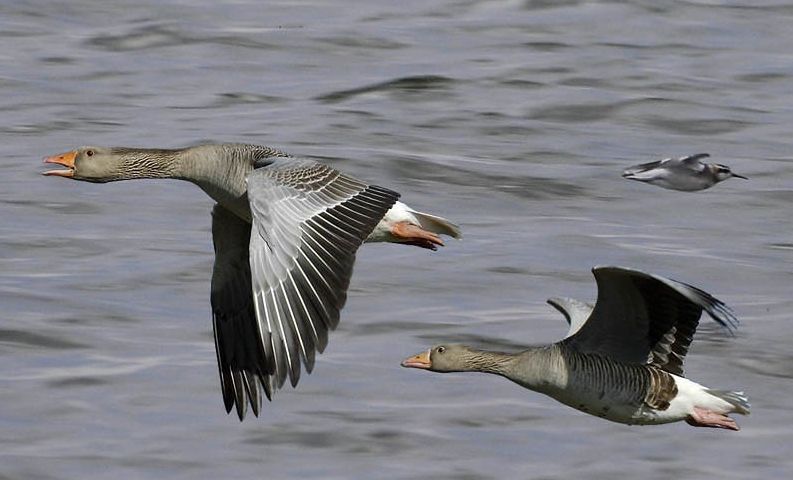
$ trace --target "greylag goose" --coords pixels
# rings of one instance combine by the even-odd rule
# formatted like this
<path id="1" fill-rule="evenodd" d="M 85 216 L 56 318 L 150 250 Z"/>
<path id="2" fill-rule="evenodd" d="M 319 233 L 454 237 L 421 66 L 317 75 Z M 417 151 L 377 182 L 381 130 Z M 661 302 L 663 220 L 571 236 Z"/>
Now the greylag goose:
<path id="1" fill-rule="evenodd" d="M 518 353 L 486 351 L 458 344 L 437 345 L 403 361 L 402 366 L 440 372 L 482 372 L 500 375 L 524 387 L 547 395 L 578 410 L 619 423 L 644 425 L 668 423 L 683 420 L 694 426 L 739 430 L 729 413 L 748 414 L 750 405 L 742 392 L 709 389 L 683 377 L 683 362 L 703 310 L 731 333 L 737 326 L 737 319 L 726 305 L 700 289 L 680 282 L 622 267 L 595 267 L 593 271 L 598 287 L 597 302 L 591 310 L 584 302 L 554 299 L 549 301 L 566 315 L 571 325 L 567 338 L 550 345 L 530 348 Z"/>
<path id="2" fill-rule="evenodd" d="M 628 168 L 623 172 L 622 177 L 659 186 L 668 189 L 683 191 L 697 191 L 707 189 L 718 183 L 731 177 L 747 179 L 747 177 L 733 173 L 728 166 L 715 163 L 705 163 L 700 160 L 710 157 L 706 152 L 679 158 L 669 158 L 657 161 L 636 165 Z"/>
<path id="3" fill-rule="evenodd" d="M 460 238 L 459 228 L 443 218 L 416 211 L 397 201 L 399 194 L 385 188 L 369 185 L 315 161 L 293 158 L 273 148 L 241 144 L 216 144 L 177 149 L 82 147 L 66 153 L 45 158 L 45 162 L 66 167 L 43 174 L 97 183 L 134 179 L 167 178 L 186 180 L 196 184 L 216 202 L 212 212 L 212 229 L 215 257 L 211 285 L 214 336 L 224 403 L 228 413 L 234 406 L 241 421 L 245 416 L 248 402 L 257 417 L 261 407 L 261 388 L 269 400 L 288 377 L 293 387 L 298 384 L 302 362 L 309 374 L 314 366 L 316 352 L 322 352 L 328 342 L 328 332 L 336 327 L 345 302 L 357 248 L 364 242 L 390 242 L 410 244 L 434 250 L 443 243 L 439 234 Z"/>

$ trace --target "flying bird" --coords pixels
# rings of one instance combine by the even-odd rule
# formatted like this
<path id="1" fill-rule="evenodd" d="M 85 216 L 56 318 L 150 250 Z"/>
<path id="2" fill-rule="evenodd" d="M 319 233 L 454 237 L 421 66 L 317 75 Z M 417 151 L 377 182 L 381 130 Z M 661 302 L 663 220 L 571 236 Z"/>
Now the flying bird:
<path id="1" fill-rule="evenodd" d="M 709 389 L 684 377 L 683 362 L 703 311 L 732 333 L 738 322 L 731 310 L 720 301 L 698 288 L 673 280 L 622 267 L 606 266 L 592 269 L 599 289 L 595 306 L 569 299 L 550 299 L 550 303 L 562 312 L 570 324 L 568 335 L 562 340 L 549 345 L 532 347 L 518 353 L 486 351 L 459 344 L 440 344 L 403 361 L 402 366 L 438 372 L 483 372 L 503 376 L 525 388 L 545 394 L 577 410 L 619 423 L 645 425 L 669 423 L 683 420 L 693 426 L 740 430 L 728 413 L 748 414 L 750 405 L 742 392 Z"/>
<path id="2" fill-rule="evenodd" d="M 705 163 L 700 160 L 710 157 L 706 152 L 689 156 L 677 158 L 668 158 L 663 160 L 636 165 L 628 168 L 623 172 L 622 177 L 659 186 L 668 189 L 683 191 L 697 191 L 707 189 L 720 182 L 732 177 L 747 179 L 747 177 L 732 172 L 728 166 L 715 163 Z"/>
<path id="3" fill-rule="evenodd" d="M 443 218 L 419 212 L 398 201 L 399 193 L 363 182 L 316 161 L 291 157 L 271 147 L 242 144 L 211 144 L 178 149 L 155 149 L 88 146 L 46 158 L 44 162 L 66 168 L 44 171 L 44 175 L 97 183 L 136 179 L 167 178 L 186 180 L 196 184 L 216 202 L 212 212 L 212 231 L 215 255 L 211 286 L 214 337 L 224 402 L 227 413 L 234 407 L 241 421 L 249 405 L 257 417 L 261 407 L 261 390 L 269 400 L 288 377 L 293 387 L 297 385 L 303 365 L 309 374 L 314 366 L 316 353 L 325 350 L 329 332 L 337 326 L 346 298 L 357 250 L 363 242 L 391 242 L 408 244 L 434 250 L 443 244 L 439 234 L 460 238 L 460 228 Z"/>

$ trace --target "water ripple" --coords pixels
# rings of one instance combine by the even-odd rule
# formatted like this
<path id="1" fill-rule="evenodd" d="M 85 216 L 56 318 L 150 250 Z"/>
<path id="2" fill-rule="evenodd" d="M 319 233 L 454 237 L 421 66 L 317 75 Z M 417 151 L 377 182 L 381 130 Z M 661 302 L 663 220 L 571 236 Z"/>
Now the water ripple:
<path id="1" fill-rule="evenodd" d="M 150 25 L 135 28 L 123 34 L 109 34 L 97 35 L 86 41 L 86 45 L 104 50 L 115 52 L 135 51 L 178 46 L 186 46 L 199 43 L 209 43 L 257 49 L 273 48 L 272 44 L 254 40 L 250 36 L 236 35 L 226 36 L 188 33 L 172 26 L 162 25 Z"/>
<path id="2" fill-rule="evenodd" d="M 335 103 L 344 101 L 362 95 L 372 93 L 387 93 L 391 92 L 412 94 L 433 93 L 448 91 L 448 89 L 458 81 L 451 78 L 437 75 L 420 75 L 416 76 L 404 77 L 346 90 L 341 90 L 318 96 L 316 100 L 328 103 Z"/>
<path id="3" fill-rule="evenodd" d="M 9 345 L 60 350 L 85 348 L 88 347 L 84 344 L 47 334 L 38 333 L 26 330 L 4 329 L 0 329 L 0 342 Z"/>

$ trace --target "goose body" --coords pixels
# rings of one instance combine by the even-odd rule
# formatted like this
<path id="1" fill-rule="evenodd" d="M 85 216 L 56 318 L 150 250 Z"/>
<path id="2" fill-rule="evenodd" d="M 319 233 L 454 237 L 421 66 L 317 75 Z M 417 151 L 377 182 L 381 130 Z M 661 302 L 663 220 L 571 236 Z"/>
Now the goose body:
<path id="1" fill-rule="evenodd" d="M 192 181 L 216 201 L 212 214 L 212 229 L 215 252 L 211 293 L 215 341 L 223 396 L 227 413 L 234 407 L 242 421 L 249 403 L 255 415 L 259 415 L 262 389 L 268 398 L 289 379 L 293 387 L 298 383 L 302 364 L 310 374 L 317 352 L 322 352 L 343 308 L 357 250 L 364 241 L 403 243 L 434 250 L 443 243 L 439 235 L 461 236 L 458 227 L 443 218 L 415 211 L 397 200 L 400 194 L 384 188 L 366 184 L 321 163 L 292 157 L 271 147 L 242 144 L 212 144 L 179 149 L 84 147 L 44 159 L 48 163 L 66 167 L 43 174 L 96 183 L 149 178 L 170 178 Z"/>
<path id="2" fill-rule="evenodd" d="M 636 165 L 628 168 L 622 173 L 623 178 L 644 182 L 668 189 L 683 191 L 695 191 L 707 189 L 720 182 L 732 177 L 746 179 L 746 177 L 733 173 L 730 168 L 724 165 L 713 163 L 703 163 L 702 159 L 709 157 L 708 153 L 702 153 L 678 158 L 672 158 Z"/>
<path id="3" fill-rule="evenodd" d="M 586 413 L 620 423 L 644 425 L 669 423 L 684 420 L 691 425 L 739 430 L 737 424 L 727 415 L 732 413 L 749 414 L 749 404 L 743 393 L 709 389 L 684 377 L 682 365 L 703 310 L 731 332 L 738 323 L 728 307 L 702 290 L 680 282 L 622 267 L 597 267 L 593 269 L 598 285 L 598 298 L 587 319 L 563 340 L 547 346 L 533 347 L 518 353 L 492 352 L 455 344 L 437 345 L 404 361 L 403 366 L 441 372 L 476 371 L 501 375 L 526 388 L 548 395 L 562 403 Z M 587 312 L 586 303 L 573 301 L 577 313 L 565 317 L 575 320 L 579 314 Z M 571 320 L 571 330 L 577 325 Z"/>

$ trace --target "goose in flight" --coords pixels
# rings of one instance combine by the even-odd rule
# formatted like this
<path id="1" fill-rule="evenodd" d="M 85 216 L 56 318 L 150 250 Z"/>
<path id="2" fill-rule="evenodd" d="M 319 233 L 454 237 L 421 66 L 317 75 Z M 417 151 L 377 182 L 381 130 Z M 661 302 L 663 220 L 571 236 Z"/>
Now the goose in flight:
<path id="1" fill-rule="evenodd" d="M 720 182 L 732 177 L 747 179 L 747 177 L 732 172 L 728 166 L 715 163 L 705 163 L 700 160 L 710 157 L 706 152 L 679 158 L 668 158 L 663 160 L 636 165 L 628 168 L 623 172 L 622 177 L 627 179 L 639 181 L 659 186 L 668 189 L 683 191 L 695 191 L 707 189 Z"/>
<path id="2" fill-rule="evenodd" d="M 570 323 L 568 337 L 547 346 L 532 347 L 516 354 L 481 350 L 458 344 L 440 344 L 403 361 L 402 366 L 438 372 L 483 372 L 503 376 L 525 388 L 546 394 L 562 403 L 584 412 L 619 423 L 644 425 L 668 423 L 683 420 L 693 426 L 739 430 L 729 413 L 748 414 L 750 405 L 742 392 L 709 389 L 684 377 L 683 362 L 703 311 L 732 333 L 738 322 L 731 310 L 720 301 L 698 288 L 676 281 L 627 268 L 609 266 L 592 269 L 598 286 L 597 301 L 593 308 L 583 302 L 553 299 L 549 302 L 563 312 Z"/>
<path id="3" fill-rule="evenodd" d="M 216 202 L 212 212 L 212 231 L 215 255 L 211 286 L 214 337 L 224 403 L 228 413 L 234 407 L 241 421 L 249 404 L 257 417 L 261 407 L 261 390 L 269 400 L 288 378 L 293 387 L 298 383 L 302 363 L 310 374 L 317 354 L 325 349 L 329 332 L 337 326 L 344 305 L 358 247 L 365 241 L 404 243 L 434 250 L 443 244 L 439 234 L 460 238 L 460 228 L 445 219 L 413 210 L 397 200 L 400 195 L 385 188 L 367 184 L 313 160 L 295 158 L 270 147 L 242 144 L 212 144 L 179 149 L 85 147 L 46 158 L 45 162 L 66 168 L 44 171 L 44 175 L 97 183 L 134 179 L 167 178 L 186 180 L 197 185 Z"/>

